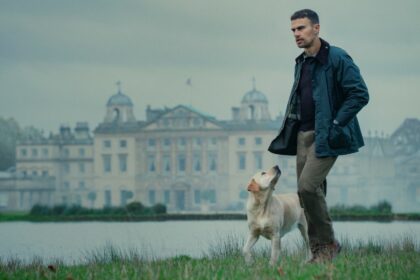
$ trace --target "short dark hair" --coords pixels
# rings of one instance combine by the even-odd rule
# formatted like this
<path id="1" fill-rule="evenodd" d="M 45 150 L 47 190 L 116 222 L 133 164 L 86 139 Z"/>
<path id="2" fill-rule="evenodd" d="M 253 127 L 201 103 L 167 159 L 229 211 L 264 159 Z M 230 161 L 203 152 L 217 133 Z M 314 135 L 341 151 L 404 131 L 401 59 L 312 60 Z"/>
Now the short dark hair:
<path id="1" fill-rule="evenodd" d="M 303 10 L 296 11 L 291 17 L 291 21 L 297 19 L 304 18 L 308 18 L 312 23 L 313 24 L 319 24 L 319 19 L 318 15 L 315 11 L 308 9 L 301 9 Z"/>

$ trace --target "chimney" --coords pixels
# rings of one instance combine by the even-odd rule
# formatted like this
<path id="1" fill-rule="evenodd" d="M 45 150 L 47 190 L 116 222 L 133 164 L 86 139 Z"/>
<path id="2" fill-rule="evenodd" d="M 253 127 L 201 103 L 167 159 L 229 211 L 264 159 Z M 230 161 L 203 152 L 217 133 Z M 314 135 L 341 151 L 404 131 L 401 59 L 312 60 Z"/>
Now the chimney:
<path id="1" fill-rule="evenodd" d="M 233 107 L 231 108 L 232 112 L 232 120 L 237 121 L 240 119 L 240 108 L 236 107 Z"/>
<path id="2" fill-rule="evenodd" d="M 64 124 L 60 126 L 60 134 L 61 138 L 70 138 L 71 134 L 70 126 L 68 125 L 64 125 Z"/>
<path id="3" fill-rule="evenodd" d="M 75 135 L 76 139 L 86 139 L 90 138 L 89 131 L 88 123 L 86 122 L 77 122 L 76 124 L 75 131 Z"/>

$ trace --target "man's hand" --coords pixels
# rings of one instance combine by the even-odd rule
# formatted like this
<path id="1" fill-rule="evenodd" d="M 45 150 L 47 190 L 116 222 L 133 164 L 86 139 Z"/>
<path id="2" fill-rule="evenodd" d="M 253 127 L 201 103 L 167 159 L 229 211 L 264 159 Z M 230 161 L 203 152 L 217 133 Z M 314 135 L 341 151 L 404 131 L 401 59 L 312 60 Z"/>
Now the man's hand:
<path id="1" fill-rule="evenodd" d="M 349 147 L 351 143 L 351 136 L 350 129 L 346 126 L 344 127 L 340 126 L 339 122 L 336 120 L 334 120 L 330 128 L 329 133 L 328 140 L 330 147 L 334 149 L 343 148 Z"/>

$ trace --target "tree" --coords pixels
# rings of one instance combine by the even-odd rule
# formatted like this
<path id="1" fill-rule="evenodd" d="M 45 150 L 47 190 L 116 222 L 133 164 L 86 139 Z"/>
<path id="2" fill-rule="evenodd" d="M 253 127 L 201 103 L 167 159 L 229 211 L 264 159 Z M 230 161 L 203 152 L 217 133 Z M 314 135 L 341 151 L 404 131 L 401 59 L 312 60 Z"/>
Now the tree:
<path id="1" fill-rule="evenodd" d="M 0 117 L 0 170 L 5 170 L 16 165 L 16 147 L 17 141 L 28 140 L 39 140 L 43 138 L 43 131 L 32 126 L 26 127 L 22 129 L 20 127 L 16 120 L 12 118 L 7 119 Z"/>
<path id="2" fill-rule="evenodd" d="M 18 124 L 13 118 L 5 119 L 0 116 L 0 170 L 5 170 L 15 165 L 16 159 L 16 142 L 20 135 L 20 129 Z"/>
<path id="3" fill-rule="evenodd" d="M 35 126 L 28 126 L 21 129 L 19 137 L 19 140 L 40 140 L 44 138 L 44 131 L 34 127 Z"/>

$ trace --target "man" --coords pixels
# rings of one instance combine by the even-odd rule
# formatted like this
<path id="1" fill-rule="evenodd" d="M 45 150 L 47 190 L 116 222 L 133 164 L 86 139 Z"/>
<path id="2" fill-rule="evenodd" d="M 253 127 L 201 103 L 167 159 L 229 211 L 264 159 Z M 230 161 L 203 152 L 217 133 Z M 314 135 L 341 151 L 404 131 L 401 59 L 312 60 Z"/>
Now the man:
<path id="1" fill-rule="evenodd" d="M 364 143 L 356 115 L 368 102 L 369 98 L 368 91 L 358 68 L 347 53 L 338 47 L 331 46 L 325 41 L 319 37 L 320 27 L 318 15 L 313 10 L 306 9 L 295 12 L 291 17 L 291 29 L 298 47 L 304 49 L 303 53 L 296 58 L 295 79 L 280 132 L 270 145 L 269 150 L 274 153 L 284 155 L 296 155 L 297 165 L 298 194 L 308 222 L 308 232 L 313 258 L 309 261 L 314 263 L 327 261 L 331 261 L 339 252 L 341 247 L 335 237 L 325 198 L 326 192 L 326 177 L 339 155 L 349 154 L 357 151 Z"/>

